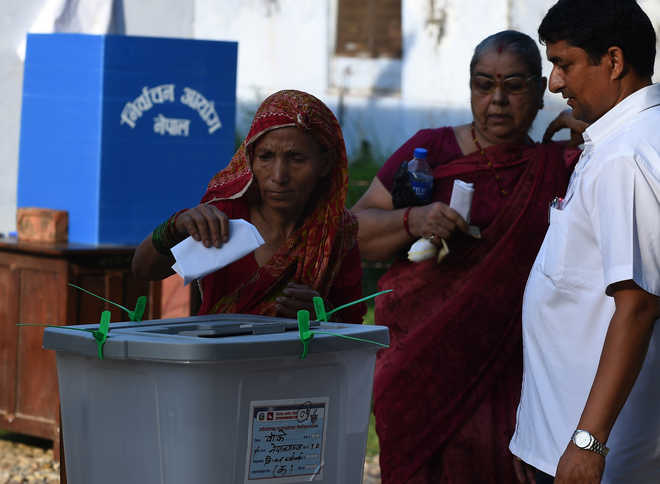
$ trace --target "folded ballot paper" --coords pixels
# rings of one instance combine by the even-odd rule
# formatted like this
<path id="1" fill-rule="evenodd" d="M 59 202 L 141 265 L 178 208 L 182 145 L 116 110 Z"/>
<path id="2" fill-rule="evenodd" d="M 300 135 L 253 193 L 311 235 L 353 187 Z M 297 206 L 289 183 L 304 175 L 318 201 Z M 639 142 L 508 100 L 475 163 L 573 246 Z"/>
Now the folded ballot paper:
<path id="1" fill-rule="evenodd" d="M 457 212 L 469 223 L 470 219 L 472 200 L 474 193 L 474 184 L 455 179 L 450 200 L 450 207 Z M 429 240 L 424 238 L 420 238 L 411 246 L 408 252 L 408 257 L 411 262 L 419 262 L 433 257 L 437 257 L 437 263 L 449 254 L 449 249 L 444 239 L 441 240 L 441 245 L 440 249 Z M 481 237 L 480 231 L 478 227 L 469 225 L 469 233 L 472 237 L 479 238 Z"/>
<path id="2" fill-rule="evenodd" d="M 201 278 L 243 257 L 262 245 L 264 241 L 256 227 L 243 219 L 229 220 L 229 240 L 219 248 L 212 247 L 206 248 L 201 241 L 196 241 L 190 236 L 172 248 L 171 251 L 176 261 L 172 267 L 184 280 L 184 286 L 193 280 Z"/>
<path id="3" fill-rule="evenodd" d="M 470 219 L 472 199 L 474 192 L 474 187 L 473 183 L 469 183 L 456 179 L 454 183 L 450 200 L 450 207 L 460 214 L 469 225 Z"/>

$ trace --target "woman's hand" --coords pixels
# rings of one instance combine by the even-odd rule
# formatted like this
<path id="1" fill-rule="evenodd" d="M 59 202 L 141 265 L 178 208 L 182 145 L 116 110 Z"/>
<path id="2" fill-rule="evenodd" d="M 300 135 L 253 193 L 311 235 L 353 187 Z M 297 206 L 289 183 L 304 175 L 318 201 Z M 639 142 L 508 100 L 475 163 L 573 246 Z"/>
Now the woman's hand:
<path id="1" fill-rule="evenodd" d="M 445 204 L 441 202 L 435 202 L 424 206 L 413 207 L 410 212 L 409 217 L 409 225 L 411 233 L 416 236 L 427 238 L 437 245 L 441 245 L 441 239 L 447 239 L 457 230 L 468 233 L 468 224 L 456 211 Z"/>
<path id="2" fill-rule="evenodd" d="M 312 317 L 314 317 L 313 297 L 321 297 L 318 292 L 306 285 L 290 282 L 283 291 L 283 295 L 277 298 L 277 316 L 296 319 L 298 310 L 305 309 L 309 311 Z"/>
<path id="3" fill-rule="evenodd" d="M 574 147 L 579 145 L 584 142 L 582 134 L 589 125 L 585 122 L 577 119 L 573 117 L 572 110 L 568 109 L 561 112 L 548 126 L 543 136 L 543 142 L 545 143 L 550 142 L 554 134 L 558 131 L 565 128 L 570 129 L 571 137 L 567 145 Z"/>
<path id="4" fill-rule="evenodd" d="M 201 241 L 207 249 L 212 246 L 218 248 L 228 241 L 229 237 L 229 224 L 228 217 L 214 205 L 201 204 L 193 208 L 187 210 L 179 215 L 176 219 L 174 229 L 182 240 L 189 235 L 196 241 Z"/>

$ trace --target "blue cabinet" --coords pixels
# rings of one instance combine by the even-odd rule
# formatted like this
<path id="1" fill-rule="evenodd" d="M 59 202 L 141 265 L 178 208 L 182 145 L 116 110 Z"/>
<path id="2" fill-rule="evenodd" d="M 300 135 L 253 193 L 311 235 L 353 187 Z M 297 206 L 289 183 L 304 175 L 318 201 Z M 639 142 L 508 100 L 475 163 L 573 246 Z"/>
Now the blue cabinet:
<path id="1" fill-rule="evenodd" d="M 235 147 L 236 74 L 237 42 L 227 42 L 126 36 L 67 34 L 28 34 L 24 73 L 17 205 L 67 210 L 69 214 L 69 241 L 90 244 L 137 244 L 159 223 L 179 209 L 196 205 L 213 175 L 229 162 Z"/>

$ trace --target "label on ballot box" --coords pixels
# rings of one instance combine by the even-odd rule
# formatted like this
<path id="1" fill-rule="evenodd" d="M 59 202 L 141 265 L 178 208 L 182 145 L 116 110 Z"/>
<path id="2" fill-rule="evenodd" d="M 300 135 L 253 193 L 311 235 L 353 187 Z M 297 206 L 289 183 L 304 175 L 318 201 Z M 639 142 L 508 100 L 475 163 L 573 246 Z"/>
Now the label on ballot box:
<path id="1" fill-rule="evenodd" d="M 251 401 L 250 412 L 251 417 L 249 433 L 250 441 L 248 447 L 246 482 L 275 483 L 289 482 L 291 478 L 305 477 L 311 480 L 323 478 L 325 431 L 327 423 L 328 397 L 303 400 Z"/>
<path id="2" fill-rule="evenodd" d="M 234 140 L 237 43 L 227 42 L 105 35 L 59 34 L 28 34 L 25 63 L 17 199 L 17 206 L 46 207 L 69 211 L 69 241 L 85 243 L 137 244 L 156 226 L 178 210 L 197 205 L 210 179 L 228 163 L 234 151 Z"/>

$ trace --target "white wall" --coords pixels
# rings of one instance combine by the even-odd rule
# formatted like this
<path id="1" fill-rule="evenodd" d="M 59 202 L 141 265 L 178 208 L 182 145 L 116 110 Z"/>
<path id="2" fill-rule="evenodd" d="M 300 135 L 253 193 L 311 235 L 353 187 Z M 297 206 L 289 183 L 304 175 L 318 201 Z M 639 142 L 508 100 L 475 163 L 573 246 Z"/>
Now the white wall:
<path id="1" fill-rule="evenodd" d="M 556 0 L 402 0 L 402 27 L 404 54 L 400 61 L 376 60 L 368 67 L 362 59 L 333 58 L 336 0 L 316 0 L 309 2 L 290 0 L 227 0 L 233 13 L 231 21 L 218 11 L 215 16 L 204 17 L 201 11 L 213 10 L 214 0 L 196 0 L 195 34 L 202 37 L 239 40 L 238 101 L 240 105 L 237 131 L 244 134 L 249 126 L 250 119 L 260 100 L 277 89 L 288 87 L 302 88 L 318 96 L 341 116 L 349 155 L 357 151 L 362 140 L 369 140 L 376 153 L 387 156 L 419 129 L 467 122 L 472 118 L 469 109 L 469 63 L 474 47 L 485 37 L 497 31 L 510 28 L 523 31 L 536 40 L 538 24 Z M 560 95 L 546 92 L 544 109 L 540 111 L 530 133 L 533 139 L 540 140 L 549 122 L 566 106 Z M 381 86 L 391 86 L 395 75 L 400 76 L 399 92 L 387 95 L 375 95 L 362 87 L 375 79 Z M 656 0 L 640 0 L 640 4 L 647 11 L 660 33 L 660 2 Z M 545 48 L 539 44 L 543 60 L 543 74 L 549 76 L 551 66 L 545 59 Z M 313 23 L 317 31 L 310 35 L 307 25 Z M 554 138 L 567 138 L 568 132 L 560 132 Z M 348 67 L 351 78 L 341 76 Z M 291 32 L 301 32 L 302 42 Z M 291 65 L 290 59 L 296 59 L 298 65 Z M 324 28 L 328 30 L 325 40 L 322 32 Z M 660 54 L 655 63 L 660 67 Z M 323 17 L 327 10 L 329 21 Z M 273 31 L 278 33 L 274 42 Z"/>
<path id="2" fill-rule="evenodd" d="M 329 105 L 341 118 L 349 154 L 356 154 L 362 140 L 368 140 L 377 154 L 387 156 L 419 129 L 467 122 L 472 118 L 469 109 L 469 62 L 474 48 L 485 36 L 507 28 L 517 28 L 536 38 L 536 28 L 553 0 L 402 0 L 402 33 L 404 54 L 401 60 L 380 59 L 372 61 L 346 58 L 336 59 L 333 55 L 337 0 L 317 0 L 310 2 L 295 0 L 225 0 L 223 9 L 217 9 L 215 0 L 196 0 L 195 37 L 224 40 L 237 40 L 239 44 L 238 93 L 239 110 L 237 132 L 245 134 L 258 103 L 267 95 L 281 88 L 299 88 L 315 94 Z M 564 106 L 558 96 L 547 93 L 546 107 L 539 115 L 530 134 L 540 140 L 546 125 Z M 375 83 L 380 87 L 392 87 L 398 75 L 398 92 L 378 96 L 363 87 Z"/>
<path id="3" fill-rule="evenodd" d="M 237 95 L 239 102 L 237 113 L 240 133 L 245 134 L 259 102 L 271 93 L 283 89 L 301 89 L 323 99 L 328 83 L 328 0 L 301 1 L 297 0 L 213 0 L 195 0 L 194 36 L 201 39 L 238 41 Z M 222 2 L 222 8 L 217 7 Z"/>
<path id="4" fill-rule="evenodd" d="M 124 34 L 139 36 L 153 36 L 183 38 L 193 38 L 194 3 L 188 0 L 115 0 L 119 4 L 123 14 Z"/>
<path id="5" fill-rule="evenodd" d="M 0 99 L 0 144 L 0 233 L 5 233 L 15 229 L 16 195 L 16 184 L 18 168 L 18 149 L 20 125 L 20 111 L 22 95 L 22 84 L 23 64 L 17 55 L 16 49 L 35 17 L 43 1 L 39 0 L 2 0 L 2 8 L 0 18 L 0 91 L 2 95 Z"/>

